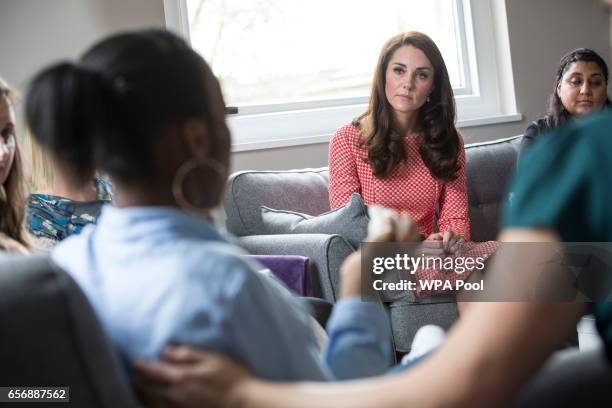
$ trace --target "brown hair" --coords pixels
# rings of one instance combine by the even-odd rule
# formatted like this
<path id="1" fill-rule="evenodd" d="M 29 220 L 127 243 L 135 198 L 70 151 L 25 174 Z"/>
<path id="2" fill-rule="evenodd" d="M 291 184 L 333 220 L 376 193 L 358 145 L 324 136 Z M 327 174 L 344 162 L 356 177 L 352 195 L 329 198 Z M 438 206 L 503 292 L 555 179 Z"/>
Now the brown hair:
<path id="1" fill-rule="evenodd" d="M 3 186 L 0 186 L 0 190 L 4 190 L 4 194 L 0 194 L 0 233 L 3 233 L 25 247 L 30 247 L 28 235 L 24 227 L 24 217 L 26 201 L 26 195 L 24 183 L 23 164 L 18 144 L 16 145 L 12 167 Z M 0 102 L 3 101 L 7 103 L 12 107 L 16 102 L 17 96 L 15 92 L 9 87 L 7 83 L 0 78 Z"/>
<path id="2" fill-rule="evenodd" d="M 411 45 L 422 51 L 432 64 L 434 71 L 434 85 L 428 101 L 420 108 L 418 117 L 421 134 L 420 155 L 432 175 L 439 180 L 447 181 L 454 179 L 459 168 L 458 158 L 461 146 L 459 135 L 455 127 L 455 105 L 453 93 L 445 63 L 439 50 L 431 38 L 421 32 L 408 32 L 398 34 L 387 41 L 381 50 L 374 76 L 368 110 L 352 122 L 363 131 L 365 138 L 362 142 L 368 147 L 368 160 L 373 167 L 373 174 L 380 179 L 386 177 L 406 158 L 402 136 L 392 129 L 393 117 L 393 110 L 386 97 L 385 91 L 387 67 L 395 51 L 403 46 Z"/>

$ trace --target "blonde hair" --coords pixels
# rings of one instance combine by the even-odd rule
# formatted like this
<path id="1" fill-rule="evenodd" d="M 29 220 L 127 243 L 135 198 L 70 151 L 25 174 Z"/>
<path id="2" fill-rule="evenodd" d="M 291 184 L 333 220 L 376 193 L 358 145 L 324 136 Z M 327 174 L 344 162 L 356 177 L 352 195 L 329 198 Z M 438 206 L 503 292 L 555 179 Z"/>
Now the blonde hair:
<path id="1" fill-rule="evenodd" d="M 23 166 L 19 146 L 16 139 L 16 145 L 14 155 L 13 163 L 6 180 L 4 184 L 0 186 L 0 215 L 0 232 L 25 247 L 30 248 L 31 246 L 29 235 L 24 226 L 26 198 L 26 192 L 24 182 Z M 0 100 L 7 102 L 12 109 L 18 98 L 17 93 L 0 77 Z"/>
<path id="2" fill-rule="evenodd" d="M 28 129 L 24 142 L 24 153 L 25 159 L 29 166 L 29 170 L 26 179 L 27 184 L 32 192 L 48 191 L 52 189 L 58 178 L 57 170 L 52 158 L 46 150 L 40 146 Z"/>

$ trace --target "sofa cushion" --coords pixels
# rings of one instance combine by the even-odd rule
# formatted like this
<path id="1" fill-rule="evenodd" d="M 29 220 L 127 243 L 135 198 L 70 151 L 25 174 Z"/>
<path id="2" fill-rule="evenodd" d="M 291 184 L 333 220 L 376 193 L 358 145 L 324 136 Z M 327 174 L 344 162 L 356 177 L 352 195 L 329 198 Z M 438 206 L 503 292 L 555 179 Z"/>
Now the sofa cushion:
<path id="1" fill-rule="evenodd" d="M 502 208 L 507 203 L 507 189 L 514 172 L 517 155 L 522 136 L 515 136 L 510 138 L 497 140 L 489 142 L 466 145 L 466 173 L 468 192 L 469 214 L 471 224 L 471 237 L 473 241 L 487 241 L 496 239 L 499 228 L 499 220 Z"/>
<path id="2" fill-rule="evenodd" d="M 264 234 L 261 218 L 260 205 L 278 209 L 295 211 L 312 215 L 316 215 L 330 210 L 328 191 L 328 168 L 324 168 L 281 171 L 244 171 L 233 174 L 228 181 L 228 188 L 225 198 L 225 209 L 227 217 L 227 230 L 238 236 L 255 235 Z"/>
<path id="3" fill-rule="evenodd" d="M 366 206 L 360 194 L 354 192 L 347 203 L 343 206 L 316 216 L 301 213 L 293 211 L 272 209 L 261 205 L 261 217 L 265 234 L 292 234 L 310 233 L 337 234 L 344 237 L 354 248 L 358 248 L 361 242 L 366 236 L 369 219 Z"/>

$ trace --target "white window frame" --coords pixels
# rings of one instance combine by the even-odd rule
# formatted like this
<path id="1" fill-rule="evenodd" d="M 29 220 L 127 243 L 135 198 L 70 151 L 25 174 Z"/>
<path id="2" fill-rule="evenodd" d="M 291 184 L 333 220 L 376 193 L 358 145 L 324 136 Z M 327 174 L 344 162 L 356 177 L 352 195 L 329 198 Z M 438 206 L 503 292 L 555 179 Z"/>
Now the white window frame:
<path id="1" fill-rule="evenodd" d="M 456 0 L 459 16 L 462 12 L 465 19 L 457 19 L 457 34 L 464 46 L 461 59 L 470 63 L 464 65 L 465 87 L 454 90 L 457 108 L 458 124 L 460 128 L 518 121 L 522 120 L 522 115 L 517 112 L 513 78 L 505 0 Z M 232 133 L 233 141 L 232 151 L 237 152 L 327 142 L 337 128 L 364 112 L 367 106 L 367 97 L 349 98 L 239 107 L 239 113 L 228 117 L 228 124 Z M 186 0 L 164 0 L 166 27 L 189 41 L 189 27 Z"/>

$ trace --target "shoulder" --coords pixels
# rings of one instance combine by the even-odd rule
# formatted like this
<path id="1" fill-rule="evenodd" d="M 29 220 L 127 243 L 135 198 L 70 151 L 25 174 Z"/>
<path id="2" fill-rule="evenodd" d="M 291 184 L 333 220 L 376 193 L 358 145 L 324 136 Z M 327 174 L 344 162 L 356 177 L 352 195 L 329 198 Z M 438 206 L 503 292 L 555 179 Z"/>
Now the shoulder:
<path id="1" fill-rule="evenodd" d="M 519 162 L 518 173 L 521 177 L 515 177 L 512 190 L 514 194 L 512 205 L 505 207 L 504 226 L 549 227 L 555 229 L 564 240 L 572 241 L 591 240 L 607 240 L 607 232 L 601 232 L 610 212 L 606 205 L 610 200 L 606 198 L 609 194 L 608 182 L 612 174 L 612 146 L 609 142 L 609 133 L 612 128 L 612 116 L 599 114 L 569 123 L 555 129 L 546 140 L 538 140 Z M 581 220 L 580 228 L 576 228 L 576 220 Z"/>
<path id="2" fill-rule="evenodd" d="M 273 277 L 265 274 L 261 265 L 237 253 L 232 246 L 227 244 L 221 247 L 204 249 L 186 265 L 182 284 L 187 294 L 186 299 L 204 298 L 219 305 L 224 305 L 227 311 L 235 311 L 231 313 L 249 313 L 254 309 L 269 306 L 281 302 L 279 308 L 286 307 L 292 303 L 292 297 L 288 290 Z"/>
<path id="3" fill-rule="evenodd" d="M 51 257 L 54 262 L 65 271 L 69 273 L 74 277 L 84 279 L 85 276 L 90 276 L 90 271 L 87 266 L 90 253 L 90 249 L 92 245 L 93 231 L 93 227 L 86 227 L 78 234 L 74 234 L 60 241 L 53 249 L 51 253 Z"/>
<path id="4" fill-rule="evenodd" d="M 534 121 L 525 129 L 524 133 L 524 137 L 528 139 L 534 139 L 541 134 L 551 130 L 549 123 L 546 117 L 542 117 Z"/>
<path id="5" fill-rule="evenodd" d="M 337 146 L 358 146 L 362 140 L 363 135 L 360 129 L 356 127 L 353 123 L 349 123 L 342 126 L 335 131 L 333 135 L 330 144 Z"/>
<path id="6" fill-rule="evenodd" d="M 542 156 L 544 149 L 547 155 L 554 157 L 555 156 L 580 156 L 586 152 L 610 153 L 610 143 L 609 145 L 610 135 L 609 134 L 612 129 L 612 113 L 606 112 L 566 124 L 558 128 L 551 130 L 552 137 L 546 139 L 545 143 L 540 143 L 534 144 L 534 153 L 530 156 Z"/>
<path id="7" fill-rule="evenodd" d="M 184 283 L 188 286 L 192 286 L 197 281 L 196 290 L 203 290 L 209 293 L 219 293 L 238 292 L 253 284 L 259 274 L 257 265 L 245 258 L 243 252 L 228 243 L 219 241 L 209 242 L 194 241 L 193 244 L 184 245 L 181 250 L 182 254 L 184 275 Z"/>
<path id="8" fill-rule="evenodd" d="M 557 128 L 550 132 L 550 136 L 543 140 L 536 141 L 519 162 L 518 173 L 522 174 L 515 182 L 516 187 L 529 183 L 541 185 L 545 182 L 554 184 L 562 174 L 571 178 L 563 182 L 577 182 L 582 179 L 598 179 L 597 175 L 602 174 L 609 167 L 608 163 L 612 163 L 612 150 L 609 140 L 609 133 L 612 128 L 612 114 L 607 113 L 596 115 L 566 124 Z"/>
<path id="9" fill-rule="evenodd" d="M 462 134 L 459 130 L 456 131 L 458 140 L 460 154 L 461 152 L 461 151 L 465 149 L 465 142 L 464 138 Z"/>

